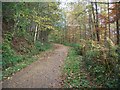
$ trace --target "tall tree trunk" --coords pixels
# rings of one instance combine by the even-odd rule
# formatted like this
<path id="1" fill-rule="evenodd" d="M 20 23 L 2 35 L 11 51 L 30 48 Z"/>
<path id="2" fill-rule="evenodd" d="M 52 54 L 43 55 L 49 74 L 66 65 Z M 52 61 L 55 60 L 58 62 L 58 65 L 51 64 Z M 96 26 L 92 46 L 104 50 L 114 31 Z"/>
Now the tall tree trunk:
<path id="1" fill-rule="evenodd" d="M 110 23 L 108 23 L 108 27 L 109 33 L 109 40 L 111 35 L 110 30 Z M 110 16 L 109 15 L 109 2 L 108 4 L 108 21 L 110 21 L 110 17 L 109 19 Z"/>
<path id="2" fill-rule="evenodd" d="M 95 3 L 96 11 L 96 30 L 97 40 L 99 43 L 100 39 L 99 33 L 98 26 L 99 28 L 98 23 L 98 12 L 97 3 Z"/>
<path id="3" fill-rule="evenodd" d="M 92 22 L 91 17 L 91 13 L 89 11 L 89 25 L 90 35 L 90 39 L 92 39 L 92 31 L 91 24 Z"/>
<path id="4" fill-rule="evenodd" d="M 87 32 L 86 28 L 86 24 L 84 24 L 85 33 L 84 31 L 85 37 L 85 41 L 87 37 L 86 36 L 86 30 Z"/>
<path id="5" fill-rule="evenodd" d="M 37 25 L 36 25 L 34 37 L 34 42 L 35 44 L 37 33 Z"/>
<path id="6" fill-rule="evenodd" d="M 116 7 L 117 11 L 116 9 L 116 16 L 117 20 L 116 21 L 116 25 L 117 37 L 117 46 L 120 42 L 120 38 L 119 27 L 119 18 L 118 14 L 119 10 L 118 8 L 118 4 L 116 2 L 117 6 L 116 4 L 117 9 Z"/>
<path id="7" fill-rule="evenodd" d="M 81 34 L 82 36 L 81 31 L 81 26 L 79 26 L 80 34 L 80 43 L 81 41 Z"/>
<path id="8" fill-rule="evenodd" d="M 83 23 L 84 27 L 84 31 L 85 29 L 84 36 L 85 34 L 85 39 L 87 39 L 86 34 L 87 29 L 86 26 L 86 18 L 84 14 L 84 25 Z"/>
<path id="9" fill-rule="evenodd" d="M 39 40 L 39 36 L 40 30 L 37 30 L 38 34 L 37 32 L 37 40 Z"/>
<path id="10" fill-rule="evenodd" d="M 96 27 L 95 14 L 93 4 L 91 1 L 92 7 L 93 19 L 93 30 L 97 29 L 96 28 Z M 94 36 L 93 40 L 96 40 L 96 35 L 93 31 L 93 38 Z"/>
<path id="11" fill-rule="evenodd" d="M 120 38 L 119 27 L 119 21 L 117 19 L 116 23 L 117 31 L 117 46 L 120 42 Z"/>
<path id="12" fill-rule="evenodd" d="M 104 38 L 104 43 L 105 47 L 107 43 L 107 32 L 106 28 L 107 30 L 107 25 L 105 23 L 105 27 Z"/>

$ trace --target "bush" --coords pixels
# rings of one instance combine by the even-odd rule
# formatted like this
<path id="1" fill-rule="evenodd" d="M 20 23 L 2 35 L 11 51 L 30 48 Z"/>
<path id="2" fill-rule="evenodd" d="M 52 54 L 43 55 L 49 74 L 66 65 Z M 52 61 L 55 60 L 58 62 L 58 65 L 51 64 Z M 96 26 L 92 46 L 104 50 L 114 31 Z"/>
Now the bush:
<path id="1" fill-rule="evenodd" d="M 11 66 L 16 64 L 16 62 L 20 61 L 20 58 L 15 55 L 15 51 L 12 49 L 11 44 L 12 38 L 13 38 L 11 34 L 9 33 L 8 33 L 3 37 L 5 37 L 4 41 L 2 45 L 2 62 L 3 70 Z"/>
<path id="2" fill-rule="evenodd" d="M 118 54 L 116 52 L 117 48 L 114 46 L 115 47 L 111 46 L 110 51 L 109 49 L 104 47 L 97 44 L 94 44 L 90 42 L 88 42 L 85 47 L 85 50 L 87 47 L 87 50 L 84 57 L 85 63 L 88 71 L 90 72 L 91 76 L 95 78 L 96 79 L 93 79 L 97 84 L 102 85 L 106 87 L 117 87 L 118 84 L 117 83 L 118 81 L 116 75 L 117 71 L 116 73 L 117 69 L 116 71 L 118 58 Z M 113 81 L 110 81 L 111 80 Z"/>
<path id="3" fill-rule="evenodd" d="M 50 48 L 51 46 L 51 44 L 49 43 L 41 43 L 40 41 L 36 41 L 35 43 L 35 47 L 37 51 L 44 51 Z"/>
<path id="4" fill-rule="evenodd" d="M 78 55 L 83 55 L 84 48 L 83 45 L 82 45 L 78 43 L 65 43 L 63 44 L 69 46 L 73 47 Z"/>
<path id="5" fill-rule="evenodd" d="M 80 59 L 79 54 L 78 56 L 76 52 L 73 48 L 69 50 L 68 56 L 65 61 L 64 70 L 63 68 L 64 71 L 63 72 L 65 76 L 64 83 L 64 88 L 76 88 L 74 87 L 79 88 L 80 86 L 80 81 L 81 83 L 80 76 L 80 64 L 79 57 Z"/>
<path id="6" fill-rule="evenodd" d="M 16 71 L 17 71 L 28 65 L 28 63 L 32 62 L 35 59 L 31 60 L 32 56 L 36 55 L 37 54 L 42 51 L 44 51 L 50 48 L 51 48 L 51 44 L 47 43 L 44 43 L 44 44 L 39 41 L 35 41 L 37 42 L 35 44 L 29 41 L 31 40 L 29 39 L 30 40 L 26 39 L 30 36 L 27 37 L 15 36 L 14 37 L 10 34 L 12 33 L 8 33 L 4 35 L 4 40 L 2 46 L 2 59 L 3 73 L 3 77 L 6 77 L 10 75 Z M 23 65 L 19 63 L 23 63 L 25 65 Z"/>

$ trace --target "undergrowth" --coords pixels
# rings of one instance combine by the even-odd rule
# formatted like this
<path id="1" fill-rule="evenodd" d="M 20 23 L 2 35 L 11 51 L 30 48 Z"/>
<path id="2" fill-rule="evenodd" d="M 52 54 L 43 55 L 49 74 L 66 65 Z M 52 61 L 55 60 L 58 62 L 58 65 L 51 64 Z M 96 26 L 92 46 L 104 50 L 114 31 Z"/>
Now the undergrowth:
<path id="1" fill-rule="evenodd" d="M 68 87 L 95 87 L 112 88 L 117 88 L 120 84 L 119 85 L 120 75 L 119 69 L 120 65 L 119 59 L 120 55 L 120 47 L 118 46 L 113 46 L 110 44 L 109 43 L 109 47 L 105 47 L 104 45 L 98 44 L 95 42 L 91 40 L 89 40 L 85 42 L 80 44 L 72 43 L 64 43 L 64 45 L 70 46 L 74 48 L 75 49 L 71 49 L 66 60 L 65 67 L 65 77 L 66 75 L 65 82 L 65 87 L 70 88 Z M 81 72 L 81 70 L 84 68 L 85 68 L 89 74 L 90 77 L 88 77 L 92 80 L 93 84 L 97 84 L 95 85 L 91 86 L 89 80 L 85 79 L 85 80 L 79 78 L 82 78 L 82 76 L 78 76 L 84 71 Z M 84 86 L 84 84 L 80 85 L 82 81 L 86 81 L 88 83 Z M 85 67 L 80 67 L 81 65 L 83 66 L 84 63 L 84 65 Z M 87 77 L 89 76 L 84 75 Z M 81 56 L 82 58 L 82 59 L 80 58 Z M 83 63 L 81 62 L 85 62 Z M 77 80 L 76 78 L 77 76 Z"/>
<path id="2" fill-rule="evenodd" d="M 91 77 L 96 84 L 98 84 L 98 85 L 103 87 L 114 88 L 118 87 L 118 66 L 117 68 L 118 64 L 118 54 L 116 53 L 117 47 L 110 46 L 110 49 L 100 45 L 101 44 L 96 44 L 92 41 L 88 41 L 90 42 L 87 42 L 85 47 L 86 49 L 86 51 L 84 51 L 85 55 L 84 54 L 84 59 L 86 66 L 86 67 L 88 71 L 92 77 Z"/>
<path id="3" fill-rule="evenodd" d="M 84 71 L 83 66 L 82 56 L 78 55 L 78 51 L 77 53 L 76 50 L 73 48 L 69 50 L 68 56 L 66 60 L 65 59 L 65 64 L 63 72 L 65 77 L 64 82 L 64 87 L 67 88 L 75 88 L 88 87 L 92 87 L 90 86 L 90 82 L 91 81 L 87 80 L 87 73 Z"/>
<path id="4" fill-rule="evenodd" d="M 28 36 L 26 37 L 22 36 L 24 37 L 18 36 L 14 36 L 9 33 L 8 33 L 4 36 L 4 40 L 2 46 L 2 71 L 3 71 L 2 75 L 3 79 L 8 77 L 18 71 L 30 64 L 34 61 L 38 59 L 34 57 L 35 55 L 40 53 L 41 52 L 45 51 L 51 48 L 52 46 L 52 44 L 48 43 L 42 43 L 39 41 L 37 41 L 34 43 L 29 40 L 30 36 L 28 38 Z"/>

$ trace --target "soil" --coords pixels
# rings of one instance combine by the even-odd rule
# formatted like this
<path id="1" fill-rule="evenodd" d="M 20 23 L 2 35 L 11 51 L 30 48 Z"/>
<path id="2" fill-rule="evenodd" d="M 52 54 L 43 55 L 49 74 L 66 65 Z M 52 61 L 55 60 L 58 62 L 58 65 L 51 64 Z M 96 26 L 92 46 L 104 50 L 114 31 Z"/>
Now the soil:
<path id="1" fill-rule="evenodd" d="M 27 67 L 23 69 L 19 72 L 18 72 L 10 78 L 5 80 L 2 82 L 3 88 L 62 88 L 61 86 L 62 80 L 61 75 L 62 77 L 62 69 L 64 62 L 65 58 L 67 57 L 68 51 L 68 47 L 58 44 L 54 44 L 54 50 L 52 52 L 46 53 L 41 59 L 41 55 L 39 59 Z"/>

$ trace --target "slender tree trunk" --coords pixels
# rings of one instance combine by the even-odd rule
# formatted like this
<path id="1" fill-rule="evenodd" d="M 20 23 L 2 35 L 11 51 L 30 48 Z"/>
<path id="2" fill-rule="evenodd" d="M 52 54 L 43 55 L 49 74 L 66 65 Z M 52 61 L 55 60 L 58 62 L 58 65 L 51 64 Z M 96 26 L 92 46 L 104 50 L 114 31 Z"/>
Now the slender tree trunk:
<path id="1" fill-rule="evenodd" d="M 67 26 L 65 29 L 65 42 L 67 42 Z"/>
<path id="2" fill-rule="evenodd" d="M 39 40 L 39 36 L 40 30 L 37 30 L 38 34 L 37 32 L 37 40 Z"/>
<path id="3" fill-rule="evenodd" d="M 91 17 L 91 13 L 89 11 L 89 24 L 90 36 L 91 40 L 92 38 L 92 33 L 91 24 L 92 22 Z"/>
<path id="4" fill-rule="evenodd" d="M 119 18 L 118 14 L 119 10 L 118 8 L 118 4 L 116 2 L 117 6 L 116 4 L 117 9 L 116 7 L 117 11 L 116 9 L 116 16 L 117 20 L 116 21 L 116 25 L 117 37 L 117 46 L 120 42 L 120 38 L 119 27 Z"/>
<path id="5" fill-rule="evenodd" d="M 36 25 L 34 37 L 34 42 L 35 44 L 37 33 L 37 25 Z"/>
<path id="6" fill-rule="evenodd" d="M 107 32 L 106 28 L 107 30 L 107 25 L 105 23 L 105 29 L 106 27 L 104 35 L 104 44 L 106 47 L 107 37 Z"/>
<path id="7" fill-rule="evenodd" d="M 116 23 L 117 31 L 117 46 L 120 42 L 120 38 L 119 29 L 119 23 L 117 19 Z"/>
<path id="8" fill-rule="evenodd" d="M 86 34 L 86 30 L 87 32 L 86 28 L 87 30 L 86 25 L 86 18 L 84 14 L 84 24 L 83 22 L 85 33 L 84 31 L 85 39 L 87 39 Z"/>
<path id="9" fill-rule="evenodd" d="M 109 32 L 109 40 L 111 35 L 110 30 L 110 23 L 108 22 L 108 26 Z M 109 2 L 108 5 L 108 20 L 109 22 L 110 20 L 110 19 L 109 16 L 110 18 L 109 13 Z"/>
<path id="10" fill-rule="evenodd" d="M 82 36 L 81 31 L 81 26 L 79 26 L 80 34 L 80 43 L 81 41 L 81 34 Z"/>
<path id="11" fill-rule="evenodd" d="M 97 29 L 96 28 L 96 25 L 95 16 L 93 4 L 94 3 L 90 3 L 92 4 L 92 8 L 93 18 L 93 30 Z M 94 36 L 93 40 L 96 40 L 96 35 L 93 31 L 93 36 Z"/>
<path id="12" fill-rule="evenodd" d="M 99 33 L 98 26 L 99 28 L 98 23 L 98 12 L 97 3 L 95 3 L 96 11 L 96 30 L 97 40 L 99 43 L 100 39 Z"/>

